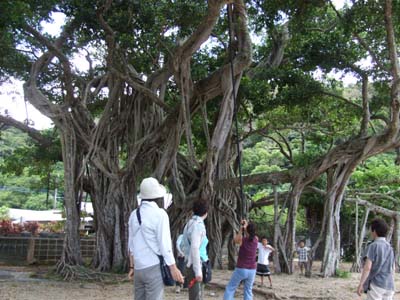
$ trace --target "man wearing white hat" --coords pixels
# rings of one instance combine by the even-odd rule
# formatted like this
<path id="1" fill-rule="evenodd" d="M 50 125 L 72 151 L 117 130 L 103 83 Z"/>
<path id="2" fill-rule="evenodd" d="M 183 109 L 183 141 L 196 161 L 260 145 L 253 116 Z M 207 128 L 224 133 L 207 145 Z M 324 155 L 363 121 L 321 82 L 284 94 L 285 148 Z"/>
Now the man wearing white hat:
<path id="1" fill-rule="evenodd" d="M 164 285 L 160 269 L 160 262 L 157 255 L 162 255 L 171 272 L 172 277 L 178 282 L 183 282 L 182 275 L 176 266 L 172 248 L 172 244 L 170 231 L 169 218 L 165 210 L 172 203 L 172 195 L 167 193 L 165 187 L 160 184 L 155 178 L 150 177 L 144 179 L 140 186 L 140 193 L 138 196 L 138 202 L 140 205 L 140 220 L 138 220 L 137 209 L 132 212 L 129 221 L 129 239 L 128 244 L 130 256 L 130 265 L 129 278 L 135 277 L 134 288 L 135 286 L 134 299 L 139 300 L 162 300 L 164 292 Z"/>

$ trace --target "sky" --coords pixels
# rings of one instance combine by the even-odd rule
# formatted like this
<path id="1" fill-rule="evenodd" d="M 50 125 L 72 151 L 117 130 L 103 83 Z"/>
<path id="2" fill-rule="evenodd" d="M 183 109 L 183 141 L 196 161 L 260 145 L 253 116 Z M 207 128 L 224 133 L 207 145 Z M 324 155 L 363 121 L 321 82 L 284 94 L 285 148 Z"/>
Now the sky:
<path id="1" fill-rule="evenodd" d="M 9 82 L 0 85 L 0 114 L 6 114 L 6 111 L 12 117 L 22 122 L 28 118 L 30 120 L 31 126 L 39 130 L 51 127 L 53 126 L 52 121 L 43 115 L 27 102 L 25 107 L 25 103 L 23 95 L 23 82 L 10 78 Z M 53 15 L 53 23 L 42 23 L 43 30 L 49 34 L 56 36 L 59 34 L 61 26 L 64 24 L 65 17 L 61 14 L 57 13 Z M 356 78 L 350 75 L 344 75 L 340 73 L 333 73 L 329 75 L 348 84 L 356 83 Z M 88 63 L 83 57 L 76 56 L 73 61 L 73 64 L 81 69 L 87 69 Z M 350 2 L 347 0 L 334 0 L 333 3 L 339 10 L 344 4 Z M 317 79 L 320 75 L 317 70 L 314 75 Z"/>

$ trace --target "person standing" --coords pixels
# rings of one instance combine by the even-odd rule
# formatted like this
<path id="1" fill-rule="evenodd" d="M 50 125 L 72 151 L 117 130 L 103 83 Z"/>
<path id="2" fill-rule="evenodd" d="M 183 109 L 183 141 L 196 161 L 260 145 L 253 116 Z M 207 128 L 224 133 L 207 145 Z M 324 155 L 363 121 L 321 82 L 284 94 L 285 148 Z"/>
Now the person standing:
<path id="1" fill-rule="evenodd" d="M 256 235 L 256 228 L 254 223 L 243 220 L 241 230 L 234 236 L 234 242 L 240 246 L 237 263 L 236 267 L 228 284 L 226 287 L 223 300 L 233 300 L 235 292 L 241 281 L 244 281 L 244 300 L 252 300 L 253 296 L 252 289 L 256 273 L 256 253 L 258 245 L 258 239 Z"/>
<path id="2" fill-rule="evenodd" d="M 208 239 L 206 234 L 206 230 L 204 222 L 208 213 L 208 202 L 205 200 L 196 200 L 193 205 L 193 215 L 192 217 L 185 226 L 183 233 L 184 245 L 186 241 L 186 247 L 184 247 L 186 266 L 186 282 L 188 283 L 189 293 L 189 300 L 202 300 L 203 298 L 204 289 L 202 267 L 202 263 L 208 262 L 208 256 L 207 251 Z"/>
<path id="3" fill-rule="evenodd" d="M 389 228 L 386 222 L 383 219 L 377 218 L 372 221 L 370 226 L 371 236 L 374 240 L 368 247 L 364 257 L 365 260 L 359 285 L 357 289 L 357 294 L 361 297 L 363 292 L 367 293 L 367 300 L 392 300 L 394 293 L 394 281 L 395 259 L 393 250 L 390 244 L 386 240 L 386 236 Z"/>
<path id="4" fill-rule="evenodd" d="M 256 274 L 260 276 L 261 278 L 261 282 L 260 287 L 264 287 L 264 281 L 263 283 L 264 276 L 267 276 L 269 280 L 270 286 L 271 289 L 272 287 L 271 272 L 270 273 L 269 264 L 269 256 L 272 252 L 276 251 L 275 250 L 272 246 L 268 244 L 268 240 L 264 236 L 258 244 L 258 253 L 257 270 Z"/>
<path id="5" fill-rule="evenodd" d="M 183 282 L 182 275 L 175 265 L 175 261 L 172 249 L 172 244 L 170 230 L 169 218 L 165 210 L 167 202 L 171 201 L 171 195 L 166 193 L 166 189 L 154 177 L 144 178 L 140 185 L 140 193 L 138 197 L 141 201 L 140 206 L 131 213 L 129 220 L 129 234 L 128 243 L 130 259 L 129 279 L 134 279 L 134 299 L 139 300 L 162 300 L 164 295 L 164 285 L 161 273 L 160 265 L 160 261 L 157 255 L 162 255 L 171 272 L 172 277 L 179 282 Z M 139 222 L 138 215 L 140 215 L 141 222 Z"/>
<path id="6" fill-rule="evenodd" d="M 308 253 L 310 250 L 311 249 L 305 246 L 305 242 L 303 240 L 299 242 L 299 246 L 296 251 L 298 255 L 298 262 L 301 274 L 302 275 L 305 273 L 306 275 L 307 276 L 309 270 L 308 265 Z M 305 272 L 304 272 L 303 270 L 305 270 Z"/>

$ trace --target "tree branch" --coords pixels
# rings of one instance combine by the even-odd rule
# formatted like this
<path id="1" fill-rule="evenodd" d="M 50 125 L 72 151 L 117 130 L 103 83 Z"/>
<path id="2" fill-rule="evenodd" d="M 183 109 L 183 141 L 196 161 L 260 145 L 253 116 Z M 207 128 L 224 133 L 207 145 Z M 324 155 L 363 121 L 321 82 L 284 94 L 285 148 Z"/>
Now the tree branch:
<path id="1" fill-rule="evenodd" d="M 25 82 L 24 86 L 24 95 L 26 100 L 28 101 L 37 109 L 43 114 L 51 119 L 58 125 L 62 125 L 61 117 L 65 113 L 60 105 L 53 104 L 37 87 L 37 81 L 39 74 L 41 70 L 48 66 L 48 65 L 56 55 L 56 53 L 52 51 L 48 51 L 39 57 L 32 65 L 29 79 Z M 60 49 L 62 45 L 66 42 L 67 38 L 73 33 L 73 31 L 77 25 L 77 21 L 73 20 L 66 24 L 63 30 L 60 35 L 53 44 L 55 49 Z"/>
<path id="2" fill-rule="evenodd" d="M 282 155 L 289 161 L 293 163 L 292 157 L 291 155 L 291 151 L 289 147 L 288 146 L 289 153 L 286 152 L 283 146 L 278 140 L 273 137 L 269 135 L 264 135 L 261 131 L 260 133 L 261 135 L 271 140 L 276 143 L 279 148 Z"/>
<path id="3" fill-rule="evenodd" d="M 27 134 L 34 140 L 42 146 L 46 147 L 50 146 L 53 142 L 48 138 L 44 136 L 37 130 L 28 126 L 27 125 L 12 118 L 12 117 L 0 115 L 0 123 L 2 123 L 13 127 L 18 129 Z"/>
<path id="4" fill-rule="evenodd" d="M 243 184 L 248 185 L 255 184 L 253 185 L 270 183 L 273 184 L 281 184 L 291 182 L 292 174 L 287 170 L 281 171 L 265 173 L 261 173 L 243 176 Z M 239 183 L 239 178 L 231 178 L 219 180 L 216 184 L 215 189 L 223 189 L 236 188 Z"/>
<path id="5" fill-rule="evenodd" d="M 363 109 L 361 105 L 358 104 L 351 101 L 351 100 L 344 97 L 336 94 L 332 92 L 326 91 L 321 91 L 321 94 L 328 96 L 331 96 L 343 101 L 357 108 L 358 109 L 362 110 Z"/>
<path id="6" fill-rule="evenodd" d="M 167 112 L 171 112 L 172 109 L 164 102 L 152 91 L 145 86 L 137 82 L 128 76 L 123 74 L 114 68 L 111 68 L 112 73 L 116 75 L 120 78 L 126 82 L 138 91 L 142 93 L 150 100 L 162 108 Z"/>
<path id="7" fill-rule="evenodd" d="M 358 33 L 353 33 L 353 35 L 361 45 L 365 48 L 376 64 L 381 70 L 387 70 L 384 65 L 378 58 L 378 57 L 372 49 L 364 39 L 360 37 Z"/>
<path id="8" fill-rule="evenodd" d="M 178 61 L 173 61 L 178 59 L 183 61 L 192 56 L 209 37 L 217 21 L 220 16 L 220 11 L 223 5 L 229 2 L 228 0 L 208 0 L 208 11 L 206 15 L 200 24 L 192 35 L 183 44 L 183 45 L 177 48 L 175 54 L 174 58 L 172 61 L 174 64 Z"/>
<path id="9" fill-rule="evenodd" d="M 35 29 L 27 24 L 25 24 L 24 27 L 25 30 L 30 33 L 41 43 L 49 49 L 49 51 L 53 53 L 60 61 L 64 71 L 64 81 L 67 99 L 71 103 L 73 103 L 74 96 L 73 90 L 72 77 L 72 72 L 70 63 L 68 59 L 60 49 L 59 40 L 54 44 Z"/>
<path id="10" fill-rule="evenodd" d="M 371 202 L 357 198 L 345 198 L 344 200 L 347 202 L 357 203 L 360 205 L 366 206 L 366 207 L 370 208 L 371 211 L 377 212 L 390 217 L 400 216 L 400 214 L 398 211 L 394 211 L 377 205 L 371 203 Z"/>
<path id="11" fill-rule="evenodd" d="M 284 50 L 290 38 L 288 26 L 290 25 L 287 21 L 286 23 L 281 26 L 279 30 L 275 30 L 272 34 L 271 39 L 272 37 L 272 47 L 271 51 L 267 57 L 260 62 L 254 67 L 245 74 L 251 79 L 257 75 L 258 71 L 267 68 L 271 68 L 278 67 L 281 63 L 283 59 L 284 54 Z"/>
<path id="12" fill-rule="evenodd" d="M 289 161 L 293 163 L 293 153 L 290 145 L 288 141 L 284 135 L 278 131 L 275 132 L 281 137 L 281 138 L 286 146 L 288 151 Z"/>

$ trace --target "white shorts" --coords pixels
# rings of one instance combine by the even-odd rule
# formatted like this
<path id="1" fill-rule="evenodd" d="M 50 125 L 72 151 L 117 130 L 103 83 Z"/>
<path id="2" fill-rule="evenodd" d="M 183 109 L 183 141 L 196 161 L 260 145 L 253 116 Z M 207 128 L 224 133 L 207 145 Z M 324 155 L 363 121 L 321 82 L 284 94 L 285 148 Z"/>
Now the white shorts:
<path id="1" fill-rule="evenodd" d="M 378 287 L 375 285 L 371 283 L 370 286 L 370 288 L 367 294 L 367 300 L 393 300 L 394 291 L 388 290 Z"/>

